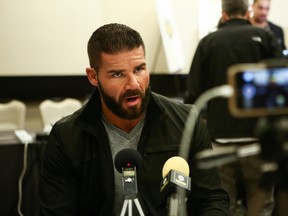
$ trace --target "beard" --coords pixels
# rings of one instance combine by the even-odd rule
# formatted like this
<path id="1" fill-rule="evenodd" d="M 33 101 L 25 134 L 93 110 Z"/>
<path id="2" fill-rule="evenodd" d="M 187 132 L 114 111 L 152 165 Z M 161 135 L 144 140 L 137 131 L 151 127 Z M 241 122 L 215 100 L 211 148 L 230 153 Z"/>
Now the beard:
<path id="1" fill-rule="evenodd" d="M 130 90 L 121 95 L 118 101 L 114 98 L 108 95 L 103 88 L 100 82 L 98 80 L 98 89 L 102 97 L 104 102 L 110 111 L 114 114 L 121 118 L 129 120 L 133 120 L 138 118 L 145 112 L 149 102 L 150 98 L 150 94 L 151 92 L 150 87 L 147 87 L 143 93 L 141 90 Z M 126 97 L 130 97 L 131 96 L 140 96 L 142 100 L 142 102 L 140 108 L 136 107 L 138 106 L 133 106 L 128 109 L 124 109 L 123 106 L 123 101 L 124 101 Z"/>
<path id="2" fill-rule="evenodd" d="M 255 16 L 255 20 L 260 23 L 266 21 L 267 20 L 267 16 L 265 15 L 257 15 L 259 16 Z"/>

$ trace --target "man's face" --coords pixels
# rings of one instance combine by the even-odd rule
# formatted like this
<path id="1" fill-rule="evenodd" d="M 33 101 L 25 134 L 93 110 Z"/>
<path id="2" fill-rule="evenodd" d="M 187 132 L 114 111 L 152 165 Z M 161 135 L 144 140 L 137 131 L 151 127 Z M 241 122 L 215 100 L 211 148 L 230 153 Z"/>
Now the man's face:
<path id="1" fill-rule="evenodd" d="M 268 0 L 257 0 L 252 6 L 253 11 L 253 15 L 254 19 L 258 22 L 263 22 L 267 20 L 268 12 L 269 14 L 270 5 L 270 1 Z"/>
<path id="2" fill-rule="evenodd" d="M 101 96 L 103 112 L 107 115 L 115 115 L 121 118 L 131 120 L 139 118 L 142 116 L 147 106 L 149 99 L 149 73 L 146 67 L 144 52 L 143 48 L 141 47 L 132 50 L 114 54 L 109 54 L 103 53 L 101 56 L 102 62 L 97 75 L 98 83 L 98 87 Z"/>

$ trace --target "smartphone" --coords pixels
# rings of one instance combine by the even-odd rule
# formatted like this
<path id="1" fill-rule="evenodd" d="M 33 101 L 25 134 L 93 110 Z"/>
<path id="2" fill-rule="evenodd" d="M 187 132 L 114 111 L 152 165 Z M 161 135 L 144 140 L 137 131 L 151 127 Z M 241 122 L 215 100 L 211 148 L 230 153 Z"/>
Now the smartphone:
<path id="1" fill-rule="evenodd" d="M 231 114 L 237 117 L 254 117 L 274 115 L 288 115 L 288 65 L 276 65 L 270 66 L 264 63 L 258 63 L 256 64 L 239 64 L 231 66 L 227 71 L 228 79 L 228 84 L 233 87 L 234 94 L 228 99 L 229 109 Z"/>

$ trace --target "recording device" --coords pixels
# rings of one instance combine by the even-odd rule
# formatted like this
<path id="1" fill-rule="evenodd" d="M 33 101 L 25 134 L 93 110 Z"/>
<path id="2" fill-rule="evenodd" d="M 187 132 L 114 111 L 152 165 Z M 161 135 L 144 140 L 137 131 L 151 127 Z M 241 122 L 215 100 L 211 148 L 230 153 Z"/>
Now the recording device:
<path id="1" fill-rule="evenodd" d="M 256 64 L 238 64 L 231 66 L 228 70 L 228 83 L 234 90 L 233 96 L 229 98 L 229 107 L 231 114 L 237 117 L 254 117 L 276 115 L 284 115 L 288 114 L 288 64 L 272 64 L 258 63 Z"/>
<path id="2" fill-rule="evenodd" d="M 123 193 L 125 197 L 132 198 L 136 197 L 137 193 L 138 193 L 137 184 L 137 170 L 136 170 L 141 164 L 142 160 L 141 156 L 136 150 L 127 148 L 120 151 L 116 154 L 114 161 L 115 167 L 118 172 L 122 173 L 122 179 Z"/>
<path id="3" fill-rule="evenodd" d="M 137 168 L 140 168 L 142 162 L 142 158 L 140 154 L 136 150 L 127 148 L 122 150 L 117 153 L 114 159 L 114 163 L 115 167 L 118 172 L 122 173 L 122 178 L 123 194 L 125 199 L 123 205 L 120 216 L 122 216 L 126 215 L 127 207 L 128 209 L 128 216 L 132 216 L 132 202 L 133 200 L 135 204 L 140 215 L 140 216 L 144 216 L 144 213 L 142 209 L 139 201 L 137 197 L 138 192 L 137 181 Z"/>
<path id="4" fill-rule="evenodd" d="M 178 194 L 177 195 L 177 190 L 181 190 L 186 192 L 190 192 L 191 188 L 191 179 L 189 176 L 189 165 L 182 157 L 176 156 L 167 160 L 164 165 L 162 170 L 162 174 L 163 180 L 161 181 L 160 192 L 163 197 L 169 197 L 168 202 L 169 216 L 183 215 L 181 213 L 185 209 L 181 208 L 183 204 L 185 201 L 184 200 L 180 200 Z"/>

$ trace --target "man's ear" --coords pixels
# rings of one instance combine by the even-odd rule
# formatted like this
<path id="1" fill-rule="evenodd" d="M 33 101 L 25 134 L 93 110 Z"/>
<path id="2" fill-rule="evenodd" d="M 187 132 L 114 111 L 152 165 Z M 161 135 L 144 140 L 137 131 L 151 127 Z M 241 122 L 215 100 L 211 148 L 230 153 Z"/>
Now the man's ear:
<path id="1" fill-rule="evenodd" d="M 88 67 L 87 69 L 86 67 L 86 72 L 89 82 L 94 86 L 98 86 L 98 79 L 96 71 L 92 68 Z"/>
<path id="2" fill-rule="evenodd" d="M 229 16 L 228 15 L 225 11 L 222 11 L 222 19 L 224 23 L 225 21 L 229 20 Z"/>
<path id="3" fill-rule="evenodd" d="M 250 20 L 251 16 L 251 11 L 247 10 L 246 14 L 245 15 L 245 19 Z"/>

